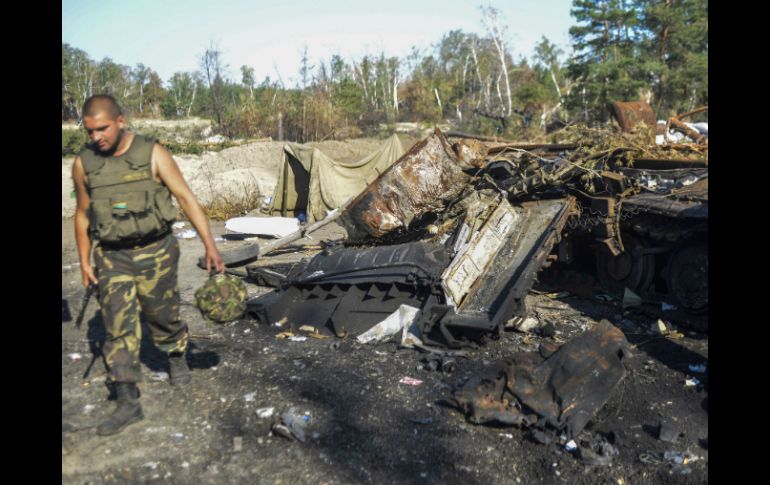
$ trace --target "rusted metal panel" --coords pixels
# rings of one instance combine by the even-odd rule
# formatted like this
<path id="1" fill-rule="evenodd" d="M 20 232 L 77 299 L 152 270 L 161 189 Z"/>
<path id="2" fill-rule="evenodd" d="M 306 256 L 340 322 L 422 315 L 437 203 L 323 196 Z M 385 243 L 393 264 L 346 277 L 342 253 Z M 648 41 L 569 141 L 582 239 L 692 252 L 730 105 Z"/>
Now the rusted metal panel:
<path id="1" fill-rule="evenodd" d="M 604 244 L 609 250 L 613 256 L 617 256 L 624 251 L 619 225 L 619 216 L 620 218 L 619 204 L 615 197 L 598 196 L 590 198 L 592 210 L 598 212 L 602 217 L 604 223 L 596 226 L 593 231 L 597 236 L 597 241 Z"/>
<path id="2" fill-rule="evenodd" d="M 432 135 L 417 144 L 383 173 L 358 196 L 353 200 L 340 219 L 348 233 L 349 239 L 354 241 L 371 237 L 378 238 L 395 230 L 408 227 L 411 222 L 430 212 L 439 212 L 445 209 L 448 202 L 455 198 L 462 192 L 471 176 L 463 172 L 463 168 L 472 168 L 471 164 L 460 160 L 441 132 L 437 128 Z M 465 156 L 474 159 L 469 151 Z"/>
<path id="3" fill-rule="evenodd" d="M 452 145 L 453 150 L 461 164 L 473 166 L 479 168 L 483 167 L 486 163 L 486 157 L 489 149 L 482 143 L 476 140 L 470 139 L 463 139 Z"/>
<path id="4" fill-rule="evenodd" d="M 637 125 L 643 122 L 653 129 L 656 127 L 657 123 L 655 115 L 651 107 L 648 103 L 642 101 L 632 102 L 619 102 L 617 101 L 612 103 L 612 112 L 614 117 L 624 132 L 629 132 Z"/>

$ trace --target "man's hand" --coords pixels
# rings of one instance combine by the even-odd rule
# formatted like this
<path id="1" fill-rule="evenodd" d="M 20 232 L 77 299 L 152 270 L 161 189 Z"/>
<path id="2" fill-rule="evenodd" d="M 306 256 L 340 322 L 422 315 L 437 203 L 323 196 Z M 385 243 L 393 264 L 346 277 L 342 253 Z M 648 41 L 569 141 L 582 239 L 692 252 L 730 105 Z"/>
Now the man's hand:
<path id="1" fill-rule="evenodd" d="M 205 255 L 206 267 L 207 273 L 211 274 L 212 268 L 213 267 L 215 268 L 217 273 L 223 273 L 225 268 L 223 261 L 215 245 L 213 248 L 207 249 Z"/>
<path id="2" fill-rule="evenodd" d="M 82 285 L 87 288 L 91 283 L 98 284 L 98 281 L 90 264 L 86 263 L 87 264 L 81 264 Z"/>

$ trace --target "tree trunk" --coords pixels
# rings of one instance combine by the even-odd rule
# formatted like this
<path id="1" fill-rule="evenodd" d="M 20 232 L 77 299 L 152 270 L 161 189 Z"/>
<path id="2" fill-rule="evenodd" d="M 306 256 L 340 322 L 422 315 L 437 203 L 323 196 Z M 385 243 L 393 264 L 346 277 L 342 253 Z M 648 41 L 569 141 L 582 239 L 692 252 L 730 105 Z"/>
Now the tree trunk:
<path id="1" fill-rule="evenodd" d="M 560 104 L 562 100 L 562 95 L 554 73 L 554 72 L 552 67 L 550 70 L 551 77 L 556 90 L 559 101 Z"/>
<path id="2" fill-rule="evenodd" d="M 505 53 L 501 41 L 498 40 L 497 35 L 493 35 L 492 38 L 498 52 L 500 58 L 502 73 L 505 79 L 506 92 L 507 96 L 507 110 L 506 115 L 510 116 L 512 112 L 512 102 L 510 85 L 508 75 L 507 67 L 505 61 Z"/>
<path id="3" fill-rule="evenodd" d="M 398 82 L 398 74 L 396 71 L 393 81 L 393 108 L 396 115 L 398 115 L 398 94 L 397 90 Z"/>
<path id="4" fill-rule="evenodd" d="M 187 112 L 186 113 L 187 117 L 190 117 L 191 110 L 196 96 L 197 88 L 197 82 L 193 87 L 193 91 L 191 99 L 189 104 L 187 108 Z"/>
<path id="5" fill-rule="evenodd" d="M 481 76 L 480 71 L 477 55 L 475 47 L 475 43 L 471 42 L 470 45 L 472 54 L 474 61 L 475 69 L 479 83 L 479 90 L 483 96 L 484 90 L 485 88 L 483 80 Z M 482 96 L 479 96 L 478 100 L 476 104 L 476 109 L 481 104 Z M 488 94 L 487 96 L 486 109 L 488 110 L 489 106 L 488 105 Z"/>

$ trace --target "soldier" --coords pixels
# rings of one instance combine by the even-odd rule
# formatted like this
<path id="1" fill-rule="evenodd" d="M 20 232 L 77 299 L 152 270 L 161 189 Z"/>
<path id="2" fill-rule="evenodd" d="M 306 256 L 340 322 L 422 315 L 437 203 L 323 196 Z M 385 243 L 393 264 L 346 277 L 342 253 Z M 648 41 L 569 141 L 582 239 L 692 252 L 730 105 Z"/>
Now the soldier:
<path id="1" fill-rule="evenodd" d="M 207 271 L 224 272 L 224 264 L 213 240 L 205 214 L 189 188 L 169 151 L 154 140 L 125 130 L 125 118 L 116 100 L 109 95 L 95 95 L 86 100 L 82 109 L 83 123 L 92 143 L 80 152 L 73 163 L 73 178 L 77 199 L 75 230 L 83 285 L 98 284 L 101 309 L 107 335 L 103 351 L 117 395 L 117 410 L 96 428 L 99 435 L 110 435 L 143 418 L 137 386 L 141 378 L 139 355 L 141 337 L 140 310 L 144 312 L 154 342 L 158 348 L 168 354 L 170 379 L 172 386 L 190 382 L 190 372 L 184 356 L 188 341 L 188 329 L 179 316 L 180 297 L 177 280 L 179 246 L 170 226 L 178 215 L 171 199 L 172 194 L 197 231 L 204 245 Z M 92 240 L 95 267 L 91 267 Z"/>

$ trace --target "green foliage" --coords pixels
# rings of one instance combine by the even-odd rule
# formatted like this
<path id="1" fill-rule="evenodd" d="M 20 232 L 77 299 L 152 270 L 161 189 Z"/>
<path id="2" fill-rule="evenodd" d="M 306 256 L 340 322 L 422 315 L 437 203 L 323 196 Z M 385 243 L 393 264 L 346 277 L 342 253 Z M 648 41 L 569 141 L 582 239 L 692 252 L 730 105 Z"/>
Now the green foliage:
<path id="1" fill-rule="evenodd" d="M 77 155 L 88 141 L 85 131 L 81 129 L 62 129 L 62 157 L 71 157 Z"/>
<path id="2" fill-rule="evenodd" d="M 572 14 L 579 23 L 570 29 L 575 53 L 568 66 L 569 76 L 576 83 L 566 102 L 572 113 L 585 122 L 605 122 L 609 117 L 609 106 L 612 101 L 636 100 L 652 94 L 652 104 L 660 117 L 667 117 L 678 112 L 688 111 L 708 102 L 708 8 L 706 0 L 574 0 Z"/>
<path id="3" fill-rule="evenodd" d="M 569 76 L 577 82 L 567 101 L 567 106 L 585 122 L 607 122 L 610 116 L 610 103 L 614 101 L 634 100 L 639 98 L 639 90 L 647 85 L 639 65 L 640 47 L 634 40 L 638 29 L 637 9 L 633 6 L 627 7 L 625 0 L 575 0 L 571 12 L 579 24 L 571 27 L 570 32 L 575 53 L 568 66 Z"/>
<path id="4" fill-rule="evenodd" d="M 328 59 L 312 59 L 307 48 L 302 52 L 300 77 L 294 86 L 286 86 L 281 78 L 257 82 L 253 67 L 243 65 L 231 80 L 223 54 L 214 44 L 204 52 L 197 72 L 177 72 L 164 83 L 148 65 L 122 66 L 107 58 L 95 63 L 81 50 L 62 43 L 62 119 L 78 119 L 81 104 L 89 96 L 100 92 L 113 93 L 131 117 L 178 118 L 197 116 L 215 120 L 214 132 L 231 138 L 280 137 L 301 142 L 342 137 L 357 133 L 376 134 L 380 126 L 402 121 L 451 124 L 464 131 L 515 138 L 544 136 L 546 125 L 552 121 L 580 121 L 592 125 L 608 122 L 611 102 L 650 98 L 660 118 L 708 103 L 708 0 L 574 0 L 571 12 L 576 24 L 570 29 L 573 55 L 563 62 L 564 50 L 543 36 L 537 44 L 532 59 L 513 59 L 504 20 L 493 7 L 481 8 L 483 33 L 449 31 L 430 49 L 416 49 L 403 58 L 388 57 L 381 53 L 347 61 L 337 54 Z M 171 149 L 193 153 L 211 148 L 172 143 Z"/>

